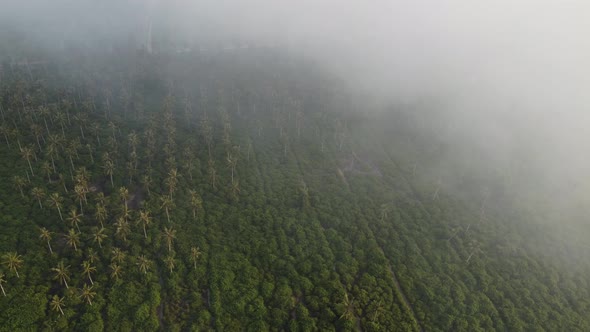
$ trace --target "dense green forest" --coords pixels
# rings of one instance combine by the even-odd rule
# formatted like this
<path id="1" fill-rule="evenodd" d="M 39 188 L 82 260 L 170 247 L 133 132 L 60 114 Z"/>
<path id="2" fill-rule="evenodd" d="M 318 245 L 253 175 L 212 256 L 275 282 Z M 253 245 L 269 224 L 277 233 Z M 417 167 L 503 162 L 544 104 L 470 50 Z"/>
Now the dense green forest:
<path id="1" fill-rule="evenodd" d="M 191 330 L 306 331 L 323 330 L 404 331 L 590 331 L 589 249 L 577 240 L 566 241 L 511 192 L 510 182 L 492 171 L 484 178 L 467 168 L 444 166 L 463 175 L 451 184 L 449 172 L 436 171 L 450 146 L 423 130 L 419 116 L 404 109 L 377 105 L 307 62 L 286 57 L 271 50 L 254 48 L 213 54 L 147 54 L 140 52 L 94 55 L 73 51 L 68 59 L 29 62 L 5 61 L 0 72 L 0 109 L 1 113 L 0 182 L 0 330 L 185 331 Z"/>

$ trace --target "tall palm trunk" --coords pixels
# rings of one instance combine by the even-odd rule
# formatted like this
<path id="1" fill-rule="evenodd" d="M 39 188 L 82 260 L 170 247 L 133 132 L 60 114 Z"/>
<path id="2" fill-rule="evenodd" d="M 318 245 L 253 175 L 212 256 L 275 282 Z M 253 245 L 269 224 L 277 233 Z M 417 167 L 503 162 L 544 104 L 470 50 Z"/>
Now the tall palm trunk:
<path id="1" fill-rule="evenodd" d="M 44 123 L 45 123 L 45 127 L 47 131 L 47 134 L 50 135 L 50 131 L 49 131 L 47 123 L 45 117 L 43 117 Z"/>
<path id="2" fill-rule="evenodd" d="M 30 159 L 27 158 L 27 161 L 32 175 L 34 176 L 34 174 L 30 160 Z"/>

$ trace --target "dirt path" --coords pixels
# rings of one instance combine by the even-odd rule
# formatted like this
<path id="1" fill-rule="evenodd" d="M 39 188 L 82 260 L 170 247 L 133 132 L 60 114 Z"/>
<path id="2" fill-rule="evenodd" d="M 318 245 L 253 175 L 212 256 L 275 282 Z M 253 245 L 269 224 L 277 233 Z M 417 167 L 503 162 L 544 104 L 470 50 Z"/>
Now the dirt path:
<path id="1" fill-rule="evenodd" d="M 397 292 L 400 294 L 402 301 L 407 310 L 411 315 L 416 324 L 421 332 L 425 331 L 424 330 L 417 317 L 411 304 L 408 300 L 400 285 L 396 275 L 391 266 L 390 262 L 388 260 L 387 265 L 388 271 L 389 271 L 392 277 L 393 282 Z"/>
<path id="2" fill-rule="evenodd" d="M 410 315 L 413 320 L 416 324 L 417 327 L 420 332 L 424 332 L 422 325 L 418 319 L 416 315 L 412 305 L 409 301 L 401 286 L 397 277 L 392 267 L 389 259 L 385 254 L 381 246 L 378 243 L 378 248 L 381 253 L 385 258 L 387 262 L 387 268 L 390 273 L 395 288 L 398 294 L 400 294 L 401 299 L 402 303 L 406 310 Z M 374 236 L 373 234 L 370 235 Z"/>
<path id="3" fill-rule="evenodd" d="M 159 325 L 161 331 L 166 330 L 164 329 L 163 316 L 163 299 L 164 299 L 163 295 L 164 284 L 163 279 L 161 275 L 161 271 L 158 270 L 158 274 L 159 282 L 161 289 L 161 296 L 160 303 L 157 308 Z"/>

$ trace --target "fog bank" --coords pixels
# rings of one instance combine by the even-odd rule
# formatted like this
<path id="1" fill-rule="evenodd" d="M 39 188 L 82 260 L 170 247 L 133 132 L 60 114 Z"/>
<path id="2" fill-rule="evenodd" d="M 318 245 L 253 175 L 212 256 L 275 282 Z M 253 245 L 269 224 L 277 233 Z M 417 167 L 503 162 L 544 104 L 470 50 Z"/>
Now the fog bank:
<path id="1" fill-rule="evenodd" d="M 492 158 L 505 161 L 527 153 L 537 169 L 534 181 L 569 186 L 574 182 L 582 194 L 589 185 L 590 160 L 585 152 L 590 151 L 590 37 L 590 3 L 582 0 L 526 0 L 470 1 L 466 0 L 368 1 L 305 0 L 294 2 L 263 0 L 243 1 L 233 0 L 109 1 L 38 0 L 24 1 L 6 0 L 1 3 L 0 20 L 5 27 L 25 32 L 22 43 L 47 47 L 59 47 L 69 41 L 83 42 L 91 46 L 132 41 L 141 46 L 147 42 L 147 26 L 152 25 L 153 44 L 182 45 L 192 46 L 229 43 L 268 45 L 286 50 L 295 55 L 314 59 L 360 89 L 364 89 L 392 103 L 411 104 L 429 100 L 441 101 L 427 106 L 444 115 L 448 131 L 486 151 Z"/>

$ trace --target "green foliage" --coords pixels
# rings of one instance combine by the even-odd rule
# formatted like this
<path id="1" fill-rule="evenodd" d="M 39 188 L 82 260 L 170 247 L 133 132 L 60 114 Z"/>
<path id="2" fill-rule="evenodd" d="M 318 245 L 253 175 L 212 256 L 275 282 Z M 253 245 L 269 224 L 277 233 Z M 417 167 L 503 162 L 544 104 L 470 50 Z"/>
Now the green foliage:
<path id="1" fill-rule="evenodd" d="M 42 325 L 42 322 L 46 317 L 47 300 L 45 295 L 49 288 L 37 286 L 39 287 L 23 287 L 11 289 L 10 296 L 0 299 L 0 320 L 3 330 L 12 331 L 33 330 Z"/>
<path id="2" fill-rule="evenodd" d="M 485 211 L 488 217 L 483 223 L 478 199 L 467 200 L 444 193 L 426 171 L 418 175 L 407 164 L 412 160 L 427 165 L 437 150 L 424 144 L 424 137 L 409 131 L 403 116 L 369 119 L 346 111 L 353 106 L 333 96 L 313 68 L 298 63 L 288 64 L 270 58 L 260 67 L 260 54 L 244 54 L 240 61 L 232 58 L 200 59 L 146 57 L 129 55 L 85 65 L 78 59 L 34 73 L 41 79 L 32 81 L 18 68 L 8 72 L 0 83 L 1 126 L 0 140 L 0 178 L 20 180 L 0 182 L 0 257 L 20 256 L 19 278 L 12 265 L 2 262 L 6 297 L 0 295 L 0 326 L 2 330 L 179 331 L 191 330 L 390 331 L 447 331 L 590 330 L 590 286 L 584 254 L 567 256 L 568 262 L 542 256 L 534 239 L 548 236 L 521 209 L 492 207 Z M 557 258 L 574 251 L 567 245 L 555 244 L 550 248 Z M 52 268 L 68 267 L 67 289 Z M 49 306 L 53 297 L 63 298 L 63 315 Z M 172 83 L 169 87 L 157 72 L 167 68 Z M 394 129 L 375 130 L 381 122 L 396 123 Z M 80 292 L 91 289 L 94 294 L 90 302 Z M 49 230 L 51 238 L 39 237 L 40 229 Z M 27 146 L 26 159 L 19 149 L 18 144 Z"/>

